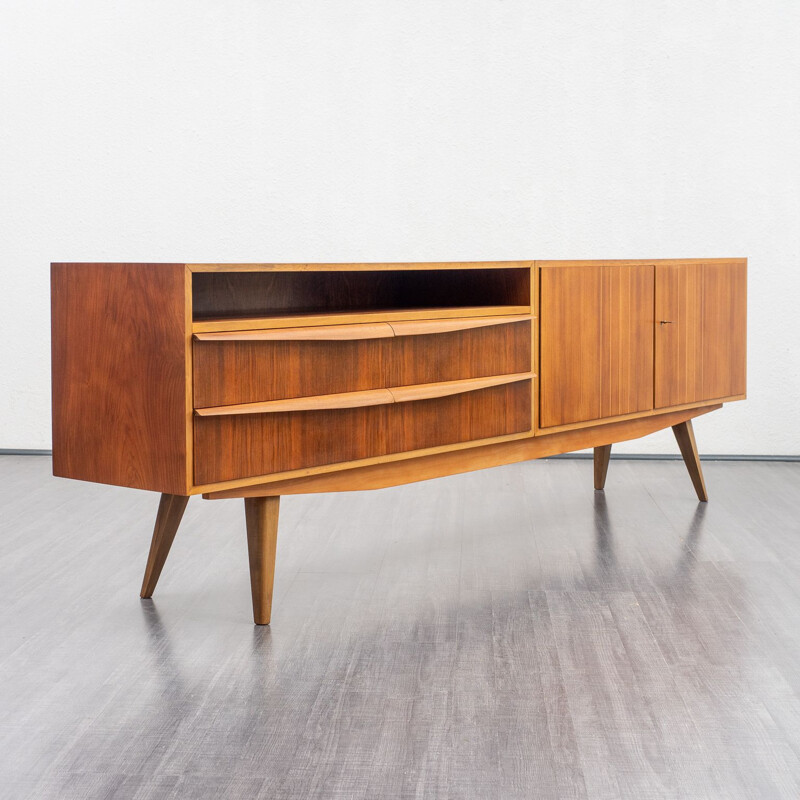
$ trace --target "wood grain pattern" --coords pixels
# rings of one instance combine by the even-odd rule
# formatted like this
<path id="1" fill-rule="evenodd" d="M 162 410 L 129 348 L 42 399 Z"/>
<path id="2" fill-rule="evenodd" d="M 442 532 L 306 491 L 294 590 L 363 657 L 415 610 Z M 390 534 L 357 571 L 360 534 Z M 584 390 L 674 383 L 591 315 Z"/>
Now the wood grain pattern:
<path id="1" fill-rule="evenodd" d="M 174 494 L 188 494 L 187 459 L 186 317 L 185 268 L 183 264 L 55 264 L 51 266 L 53 462 L 54 475 Z"/>
<path id="2" fill-rule="evenodd" d="M 702 305 L 704 264 L 663 264 L 656 267 L 655 360 L 655 406 L 659 408 L 703 400 L 702 373 Z"/>
<path id="3" fill-rule="evenodd" d="M 140 594 L 141 598 L 146 599 L 151 598 L 156 586 L 183 516 L 189 497 L 180 495 L 162 494 L 160 500 L 149 553 Z"/>
<path id="4" fill-rule="evenodd" d="M 674 264 L 656 267 L 656 323 L 655 399 L 657 408 L 691 402 L 733 396 L 744 396 L 746 389 L 746 260 L 686 264 Z"/>
<path id="5" fill-rule="evenodd" d="M 295 397 L 286 399 L 199 408 L 194 411 L 196 415 L 203 418 L 224 416 L 326 410 L 357 408 L 395 403 L 395 399 L 389 389 L 383 388 L 351 392 Z"/>
<path id="6" fill-rule="evenodd" d="M 184 495 L 229 481 L 195 484 L 193 405 L 237 405 L 301 397 L 409 387 L 412 397 L 429 392 L 420 385 L 533 372 L 527 384 L 534 400 L 537 392 L 536 360 L 554 363 L 580 381 L 596 368 L 602 377 L 598 397 L 579 385 L 573 399 L 581 416 L 608 423 L 657 413 L 645 408 L 647 388 L 639 379 L 648 371 L 641 326 L 631 309 L 647 307 L 646 264 L 630 261 L 534 262 L 400 266 L 336 265 L 252 265 L 224 270 L 212 265 L 208 274 L 183 264 L 53 264 L 54 471 L 58 474 Z M 701 277 L 700 309 L 701 389 L 695 401 L 668 406 L 672 409 L 698 407 L 709 402 L 743 398 L 745 386 L 746 261 L 737 259 L 653 260 L 659 269 L 698 267 Z M 556 272 L 564 286 L 576 270 L 600 268 L 599 304 L 603 311 L 598 333 L 591 322 L 573 345 L 560 343 L 557 335 L 539 344 L 534 320 L 548 303 L 537 296 Z M 264 341 L 226 342 L 191 341 L 192 330 L 207 324 L 220 328 L 261 326 Z M 293 329 L 294 341 L 269 341 L 287 335 L 279 330 L 263 333 L 264 317 L 198 321 L 193 316 L 193 300 L 198 299 L 197 316 L 233 309 L 237 316 L 253 301 L 276 328 Z M 211 348 L 238 344 L 265 347 L 299 347 L 295 353 L 264 359 L 262 349 L 222 359 Z M 529 408 L 536 432 L 548 435 L 592 422 L 585 420 L 552 424 L 540 431 L 534 402 Z M 374 348 L 331 359 L 328 349 L 352 346 Z M 656 373 L 668 357 L 656 325 Z M 553 407 L 558 415 L 561 390 L 543 377 Z M 361 457 L 357 460 L 405 458 L 405 450 Z M 334 463 L 323 458 L 322 464 L 285 471 L 327 471 Z M 375 335 L 377 339 L 304 339 L 317 336 Z M 526 428 L 486 439 L 520 438 L 531 428 Z M 465 448 L 470 439 L 423 449 Z M 241 384 L 250 395 L 243 398 L 224 394 Z M 594 287 L 576 305 L 592 308 Z M 309 331 L 311 321 L 337 330 Z M 451 304 L 469 299 L 481 304 L 462 308 Z M 307 301 L 325 310 L 308 316 Z M 568 321 L 555 321 L 565 335 L 571 331 Z M 250 475 L 235 481 L 254 482 L 262 476 Z M 365 422 L 368 439 L 374 422 Z M 345 331 L 348 322 L 362 327 Z M 315 344 L 324 347 L 311 358 Z M 566 303 L 572 292 L 561 292 Z"/>
<path id="7" fill-rule="evenodd" d="M 421 448 L 487 438 L 528 430 L 530 426 L 530 385 L 526 380 L 437 399 L 351 409 L 195 418 L 195 479 L 199 485 L 322 465 L 351 461 Z"/>
<path id="8" fill-rule="evenodd" d="M 745 399 L 744 395 L 721 398 L 715 398 L 711 401 L 702 400 L 691 403 L 677 405 L 666 408 L 655 408 L 645 411 L 636 412 L 624 415 L 585 422 L 580 422 L 557 426 L 553 426 L 543 429 L 536 429 L 536 436 L 544 436 L 585 427 L 590 424 L 601 425 L 633 419 L 662 414 L 667 410 L 681 411 L 706 406 L 709 402 L 724 403 Z"/>
<path id="9" fill-rule="evenodd" d="M 485 317 L 449 319 L 436 319 L 397 321 L 389 323 L 396 336 L 414 336 L 426 334 L 437 334 L 483 327 L 502 325 L 519 322 L 530 321 L 534 318 L 530 314 L 518 314 L 489 317 Z"/>
<path id="10" fill-rule="evenodd" d="M 541 329 L 540 426 L 550 427 L 648 410 L 653 408 L 653 267 L 649 265 L 626 266 L 575 266 L 568 268 L 542 268 L 541 273 L 541 294 L 540 303 Z"/>
<path id="11" fill-rule="evenodd" d="M 242 405 L 255 403 L 272 403 L 290 398 L 334 395 L 410 385 L 437 383 L 515 373 L 527 373 L 531 370 L 530 320 L 447 332 L 359 341 L 195 341 L 194 346 L 194 403 L 200 414 L 249 413 Z M 380 395 L 353 397 L 350 406 L 347 398 L 337 398 L 337 407 L 349 407 L 380 402 Z M 316 403 L 321 407 L 330 407 L 325 399 Z"/>
<path id="12" fill-rule="evenodd" d="M 530 320 L 512 323 L 445 333 L 399 337 L 386 343 L 386 355 L 387 385 L 391 387 L 447 381 L 532 371 Z"/>
<path id="13" fill-rule="evenodd" d="M 719 264 L 735 262 L 746 262 L 745 258 L 722 257 L 724 258 L 694 258 L 634 259 L 568 260 L 537 260 L 532 263 L 537 267 L 558 268 L 571 268 L 577 266 L 626 266 L 647 264 L 656 266 L 663 265 L 712 264 Z"/>
<path id="14" fill-rule="evenodd" d="M 325 395 L 318 395 L 265 402 L 209 407 L 196 410 L 196 414 L 201 417 L 339 409 L 355 408 L 405 402 L 442 397 L 533 378 L 531 373 L 521 373 L 415 385 L 409 386 Z"/>
<path id="15" fill-rule="evenodd" d="M 436 399 L 399 403 L 389 409 L 389 453 L 415 450 L 471 440 L 477 440 L 530 430 L 530 381 L 514 378 L 513 382 Z"/>
<path id="16" fill-rule="evenodd" d="M 317 272 L 195 272 L 192 276 L 194 318 L 268 316 L 272 314 L 354 312 L 388 310 L 508 305 L 525 306 L 529 301 L 529 269 L 475 269 L 448 271 L 439 270 L 350 272 L 345 271 Z"/>
<path id="17" fill-rule="evenodd" d="M 578 428 L 545 436 L 527 437 L 510 441 L 477 445 L 466 450 L 447 451 L 400 460 L 351 467 L 347 469 L 271 481 L 204 492 L 203 497 L 210 499 L 237 498 L 247 496 L 280 495 L 328 492 L 358 491 L 383 488 L 436 478 L 448 475 L 472 471 L 620 442 L 641 437 L 721 408 L 720 403 L 681 411 L 663 412 L 657 415 L 589 427 Z"/>
<path id="18" fill-rule="evenodd" d="M 382 322 L 462 319 L 471 317 L 482 318 L 497 316 L 527 316 L 530 312 L 530 305 L 494 305 L 417 308 L 405 308 L 401 310 L 384 309 L 369 311 L 345 312 L 274 314 L 267 316 L 206 318 L 192 322 L 192 331 L 196 334 L 223 332 L 239 332 L 253 330 L 319 326 L 353 324 L 362 324 L 370 322 Z"/>
<path id="19" fill-rule="evenodd" d="M 601 271 L 602 276 L 601 403 L 601 418 L 611 417 L 653 409 L 653 365 L 654 267 L 649 265 L 622 267 L 604 267 Z"/>
<path id="20" fill-rule="evenodd" d="M 672 428 L 685 464 L 700 502 L 708 502 L 708 497 L 692 425 L 690 419 L 672 426 Z"/>
<path id="21" fill-rule="evenodd" d="M 203 484 L 195 483 L 191 494 L 202 495 L 213 492 L 259 485 L 267 482 L 280 481 L 311 476 L 318 476 L 352 468 L 356 465 L 345 462 L 335 462 L 312 467 L 305 467 L 286 471 L 279 474 L 258 475 Z M 447 452 L 463 452 L 477 446 L 473 440 L 432 447 L 412 452 L 401 452 L 360 459 L 357 466 L 368 466 L 404 460 L 413 460 L 420 457 Z M 518 433 L 500 435 L 483 439 L 478 444 L 485 445 L 529 438 L 533 435 L 529 429 Z"/>
<path id="22" fill-rule="evenodd" d="M 703 268 L 703 326 L 702 330 L 703 398 L 713 398 L 731 395 L 743 395 L 746 391 L 746 262 L 732 262 L 721 264 L 705 264 Z"/>
<path id="23" fill-rule="evenodd" d="M 335 394 L 382 388 L 386 386 L 385 339 L 346 341 L 194 341 L 194 404 L 197 409 L 208 407 L 279 400 L 288 398 Z"/>
<path id="24" fill-rule="evenodd" d="M 392 337 L 396 334 L 388 323 L 376 322 L 372 323 L 361 323 L 290 328 L 290 327 L 271 329 L 198 333 L 193 336 L 195 341 L 243 341 L 247 342 L 260 341 L 330 341 L 372 339 Z"/>
<path id="25" fill-rule="evenodd" d="M 451 262 L 373 262 L 309 263 L 305 262 L 291 263 L 254 262 L 250 263 L 193 263 L 185 265 L 193 272 L 357 272 L 407 271 L 412 272 L 433 270 L 442 271 L 465 270 L 497 270 L 529 268 L 535 262 L 529 261 L 509 260 L 503 261 Z"/>
<path id="26" fill-rule="evenodd" d="M 612 444 L 608 444 L 594 447 L 593 457 L 594 479 L 594 489 L 598 491 L 603 490 L 605 485 L 609 464 Z"/>
<path id="27" fill-rule="evenodd" d="M 255 625 L 266 625 L 270 623 L 271 616 L 278 528 L 280 497 L 266 497 L 244 498 L 253 613 L 253 617 Z"/>
<path id="28" fill-rule="evenodd" d="M 540 306 L 540 426 L 545 427 L 596 419 L 602 416 L 603 327 L 602 322 L 602 272 L 595 265 L 562 269 L 542 268 L 541 273 Z"/>
<path id="29" fill-rule="evenodd" d="M 508 315 L 466 318 L 400 320 L 393 322 L 368 322 L 291 328 L 291 327 L 197 333 L 193 336 L 195 341 L 249 341 L 322 340 L 326 341 L 383 338 L 395 336 L 408 336 L 443 333 L 531 320 L 531 314 Z M 452 313 L 454 309 L 445 309 Z"/>
<path id="30" fill-rule="evenodd" d="M 530 372 L 508 374 L 423 384 L 398 387 L 393 386 L 388 389 L 396 403 L 407 402 L 448 396 L 465 392 L 469 392 L 485 388 L 523 381 L 529 381 L 534 375 Z"/>

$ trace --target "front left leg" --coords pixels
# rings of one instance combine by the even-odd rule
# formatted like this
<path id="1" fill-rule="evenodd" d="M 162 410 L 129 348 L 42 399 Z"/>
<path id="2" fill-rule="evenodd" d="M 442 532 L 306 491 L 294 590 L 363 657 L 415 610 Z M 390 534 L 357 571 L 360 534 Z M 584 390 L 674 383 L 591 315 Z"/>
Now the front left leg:
<path id="1" fill-rule="evenodd" d="M 140 595 L 144 599 L 151 598 L 159 578 L 188 502 L 189 496 L 167 494 L 162 494 L 160 501 Z"/>
<path id="2" fill-rule="evenodd" d="M 244 498 L 248 546 L 254 622 L 257 625 L 266 625 L 270 623 L 274 577 L 280 496 L 268 496 L 266 497 L 248 497 Z"/>

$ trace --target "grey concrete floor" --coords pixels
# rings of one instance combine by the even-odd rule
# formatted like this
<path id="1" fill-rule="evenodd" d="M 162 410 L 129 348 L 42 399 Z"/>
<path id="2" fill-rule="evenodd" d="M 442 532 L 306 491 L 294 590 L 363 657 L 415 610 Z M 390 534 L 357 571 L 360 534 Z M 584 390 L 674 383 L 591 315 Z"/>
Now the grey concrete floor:
<path id="1" fill-rule="evenodd" d="M 1 457 L 0 462 L 0 795 L 4 798 L 496 798 L 799 798 L 800 788 L 800 463 L 705 463 L 710 505 L 699 505 L 682 463 L 612 460 L 605 493 L 593 493 L 591 461 L 540 461 L 369 493 L 288 497 L 282 502 L 273 621 L 269 629 L 252 626 L 242 501 L 191 501 L 153 601 L 139 601 L 138 593 L 158 499 L 155 494 L 54 479 L 45 457 Z"/>

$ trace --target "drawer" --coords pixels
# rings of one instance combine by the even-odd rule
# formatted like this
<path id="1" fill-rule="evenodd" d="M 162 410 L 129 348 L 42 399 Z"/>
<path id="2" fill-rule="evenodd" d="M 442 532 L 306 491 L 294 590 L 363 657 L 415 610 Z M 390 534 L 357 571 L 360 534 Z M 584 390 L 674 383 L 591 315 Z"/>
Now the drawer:
<path id="1" fill-rule="evenodd" d="M 196 335 L 193 347 L 193 406 L 199 409 L 317 395 L 323 395 L 525 372 L 531 370 L 531 320 L 525 316 L 323 326 L 313 328 Z"/>
<path id="2" fill-rule="evenodd" d="M 387 341 L 386 378 L 388 386 L 404 386 L 531 371 L 531 321 L 528 319 L 460 330 L 425 333 L 428 329 L 424 323 L 393 323 L 397 338 Z"/>
<path id="3" fill-rule="evenodd" d="M 273 341 L 267 340 L 195 341 L 193 347 L 193 405 L 198 408 L 358 391 L 385 386 L 385 376 L 383 338 L 345 341 Z"/>
<path id="4" fill-rule="evenodd" d="M 523 432 L 531 428 L 531 380 L 526 378 L 500 385 L 429 399 L 403 401 L 349 408 L 201 416 L 194 419 L 195 483 L 201 485 L 387 455 L 403 452 Z"/>

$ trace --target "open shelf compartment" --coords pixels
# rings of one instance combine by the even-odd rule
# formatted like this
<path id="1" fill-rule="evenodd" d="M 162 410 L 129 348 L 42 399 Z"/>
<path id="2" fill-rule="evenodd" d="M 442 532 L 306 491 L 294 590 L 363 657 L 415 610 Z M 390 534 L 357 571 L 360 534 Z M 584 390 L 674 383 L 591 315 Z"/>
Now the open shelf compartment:
<path id="1" fill-rule="evenodd" d="M 402 270 L 315 272 L 308 271 L 242 272 L 197 272 L 192 275 L 193 330 L 197 332 L 223 329 L 241 324 L 247 327 L 262 327 L 322 324 L 332 318 L 347 322 L 352 315 L 384 319 L 469 316 L 524 313 L 530 312 L 530 270 L 526 268 L 499 268 L 446 270 Z"/>

